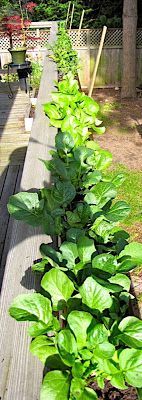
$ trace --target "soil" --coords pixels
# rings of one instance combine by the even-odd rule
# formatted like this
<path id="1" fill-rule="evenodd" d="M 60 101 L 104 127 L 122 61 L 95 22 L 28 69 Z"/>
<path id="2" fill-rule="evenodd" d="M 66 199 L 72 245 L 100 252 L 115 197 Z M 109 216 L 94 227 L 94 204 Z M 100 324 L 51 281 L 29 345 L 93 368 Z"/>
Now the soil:
<path id="1" fill-rule="evenodd" d="M 120 92 L 113 89 L 96 89 L 93 94 L 93 98 L 101 104 L 105 104 L 106 109 L 108 103 L 108 109 L 111 102 L 112 107 L 114 103 L 114 108 L 105 113 L 106 121 L 103 122 L 106 127 L 106 133 L 101 136 L 94 135 L 95 140 L 99 142 L 102 147 L 111 151 L 113 155 L 114 162 L 121 163 L 127 166 L 129 169 L 142 170 L 142 159 L 141 155 L 142 149 L 142 98 L 138 98 L 135 100 L 121 100 L 120 96 Z"/>
<path id="2" fill-rule="evenodd" d="M 94 135 L 94 140 L 100 144 L 102 148 L 109 150 L 113 156 L 113 162 L 116 163 L 122 164 L 128 168 L 129 170 L 142 171 L 142 97 L 139 97 L 134 100 L 121 100 L 120 91 L 113 89 L 96 89 L 93 93 L 93 98 L 99 102 L 102 107 L 106 109 L 102 119 L 106 128 L 106 131 L 104 135 Z M 128 230 L 133 239 L 142 242 L 142 224 L 135 222 L 132 227 L 128 227 L 127 231 Z"/>
<path id="3" fill-rule="evenodd" d="M 94 383 L 90 386 L 96 391 L 99 400 L 137 400 L 138 398 L 137 394 L 135 389 L 131 387 L 128 389 L 123 391 L 115 388 L 111 386 L 112 385 L 108 382 L 106 382 L 105 387 L 103 390 L 99 389 L 96 383 Z"/>

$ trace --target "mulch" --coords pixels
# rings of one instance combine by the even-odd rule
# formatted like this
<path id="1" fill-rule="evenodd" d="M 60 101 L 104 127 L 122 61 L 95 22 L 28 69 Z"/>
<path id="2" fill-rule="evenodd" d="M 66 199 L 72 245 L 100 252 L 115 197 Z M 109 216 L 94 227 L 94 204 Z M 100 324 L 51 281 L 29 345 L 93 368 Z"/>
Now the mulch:
<path id="1" fill-rule="evenodd" d="M 115 388 L 107 381 L 103 390 L 99 389 L 96 383 L 91 384 L 91 388 L 93 388 L 97 394 L 99 400 L 138 400 L 138 397 L 135 389 L 131 387 L 125 390 L 120 390 Z"/>

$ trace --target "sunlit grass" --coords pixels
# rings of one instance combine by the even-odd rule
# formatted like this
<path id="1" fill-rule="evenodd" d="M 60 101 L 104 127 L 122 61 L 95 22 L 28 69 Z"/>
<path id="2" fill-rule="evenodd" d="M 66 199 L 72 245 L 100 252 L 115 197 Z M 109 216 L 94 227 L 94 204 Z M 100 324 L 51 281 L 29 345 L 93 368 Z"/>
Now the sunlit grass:
<path id="1" fill-rule="evenodd" d="M 121 164 L 117 164 L 114 168 L 108 175 L 113 176 L 117 173 L 124 173 L 126 178 L 125 182 L 122 185 L 118 190 L 118 194 L 117 199 L 126 200 L 124 201 L 128 202 L 131 208 L 131 212 L 129 216 L 124 220 L 124 223 L 129 226 L 130 226 L 138 222 L 142 222 L 142 172 L 134 170 L 129 170 L 128 168 Z"/>

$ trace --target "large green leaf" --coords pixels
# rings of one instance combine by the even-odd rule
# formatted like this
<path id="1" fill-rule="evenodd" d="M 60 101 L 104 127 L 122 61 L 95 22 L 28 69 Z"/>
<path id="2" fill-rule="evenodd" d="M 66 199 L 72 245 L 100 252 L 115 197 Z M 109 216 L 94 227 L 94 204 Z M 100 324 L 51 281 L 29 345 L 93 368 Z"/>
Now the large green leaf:
<path id="1" fill-rule="evenodd" d="M 74 286 L 72 282 L 67 276 L 66 274 L 58 269 L 51 269 L 49 272 L 45 273 L 45 274 L 42 279 L 41 284 L 42 288 L 48 292 L 51 296 L 53 304 L 55 309 L 62 309 L 64 302 L 66 302 L 71 296 L 74 290 Z"/>
<path id="2" fill-rule="evenodd" d="M 61 246 L 60 247 L 60 251 L 62 252 L 63 260 L 64 258 L 67 262 L 67 266 L 69 269 L 73 269 L 74 265 L 75 265 L 75 261 L 78 256 L 78 254 L 77 245 L 75 243 L 69 242 L 63 242 Z"/>
<path id="3" fill-rule="evenodd" d="M 42 243 L 40 247 L 40 251 L 43 257 L 48 259 L 46 260 L 52 259 L 55 263 L 60 264 L 61 261 L 62 263 L 62 255 L 58 252 L 51 246 L 48 244 L 46 244 Z"/>
<path id="4" fill-rule="evenodd" d="M 78 253 L 80 259 L 84 264 L 90 262 L 91 262 L 91 258 L 92 254 L 96 251 L 94 243 L 94 240 L 90 239 L 86 237 L 81 237 L 78 241 L 77 245 Z"/>
<path id="5" fill-rule="evenodd" d="M 52 119 L 61 119 L 61 114 L 59 112 L 57 107 L 55 107 L 57 106 L 53 104 L 49 102 L 49 103 L 44 104 L 43 109 L 44 107 L 44 111 L 47 116 Z"/>
<path id="6" fill-rule="evenodd" d="M 111 274 L 115 274 L 117 266 L 117 262 L 116 257 L 108 253 L 103 253 L 93 258 L 92 262 L 92 266 L 93 268 L 101 270 L 107 272 Z"/>
<path id="7" fill-rule="evenodd" d="M 82 394 L 84 390 L 85 382 L 86 381 L 80 378 L 76 377 L 74 378 L 73 378 L 71 382 L 70 393 L 70 398 L 71 400 L 74 399 L 81 400 L 82 398 Z"/>
<path id="8" fill-rule="evenodd" d="M 102 343 L 98 344 L 94 350 L 94 355 L 104 359 L 104 358 L 109 359 L 111 359 L 113 356 L 115 352 L 115 349 L 114 345 L 113 345 L 107 341 L 105 343 L 105 341 Z"/>
<path id="9" fill-rule="evenodd" d="M 102 323 L 97 323 L 93 321 L 91 325 L 88 329 L 88 334 L 87 339 L 89 343 L 93 349 L 99 344 L 106 342 L 108 339 L 109 332 Z"/>
<path id="10" fill-rule="evenodd" d="M 53 355 L 58 353 L 58 352 L 52 341 L 47 338 L 47 336 L 43 335 L 41 336 L 39 336 L 32 341 L 30 345 L 30 350 L 32 354 L 38 357 L 44 365 L 47 359 L 47 358 Z"/>
<path id="11" fill-rule="evenodd" d="M 74 132 L 79 124 L 78 120 L 73 116 L 71 115 L 67 115 L 64 119 L 61 126 L 61 131 L 64 132 L 74 133 Z"/>
<path id="12" fill-rule="evenodd" d="M 79 228 L 72 228 L 68 230 L 67 229 L 66 236 L 67 240 L 70 241 L 77 243 L 79 238 L 82 236 L 86 235 L 85 234 L 84 230 Z"/>
<path id="13" fill-rule="evenodd" d="M 69 182 L 61 182 L 59 181 L 54 188 L 52 196 L 54 201 L 54 198 L 58 204 L 58 205 L 67 206 L 74 198 L 76 194 L 76 191 L 74 186 Z"/>
<path id="14" fill-rule="evenodd" d="M 67 320 L 71 330 L 72 330 L 76 338 L 77 342 L 78 349 L 80 349 L 86 345 L 87 331 L 88 328 L 91 323 L 92 319 L 92 315 L 87 312 L 73 310 L 68 316 Z"/>
<path id="15" fill-rule="evenodd" d="M 88 156 L 89 158 L 89 156 L 94 153 L 92 149 L 90 149 L 85 146 L 80 146 L 74 150 L 74 156 L 77 162 L 78 160 L 81 166 L 84 166 L 84 162 Z"/>
<path id="16" fill-rule="evenodd" d="M 85 188 L 89 188 L 88 187 L 93 185 L 97 183 L 101 180 L 102 176 L 101 172 L 99 171 L 92 171 L 94 172 L 89 172 L 86 176 L 86 173 L 83 178 L 83 185 Z"/>
<path id="17" fill-rule="evenodd" d="M 142 374 L 142 350 L 130 349 L 125 349 L 120 353 L 119 360 L 120 367 L 125 377 L 126 382 L 131 385 L 135 387 L 141 388 L 142 386 L 142 378 L 141 380 Z"/>
<path id="18" fill-rule="evenodd" d="M 40 321 L 41 322 L 35 322 L 31 323 L 29 327 L 28 328 L 28 334 L 33 338 L 51 331 L 59 331 L 60 329 L 60 323 L 56 317 L 53 317 L 49 323 L 47 324 L 44 323 Z"/>
<path id="19" fill-rule="evenodd" d="M 56 146 L 58 150 L 62 150 L 66 153 L 70 152 L 71 150 L 74 146 L 74 142 L 73 138 L 70 134 L 66 132 L 64 133 L 61 132 L 56 135 L 55 140 Z"/>
<path id="20" fill-rule="evenodd" d="M 80 106 L 82 107 L 87 114 L 92 115 L 97 114 L 99 110 L 99 104 L 91 98 L 87 96 L 85 96 L 83 101 L 82 102 Z"/>
<path id="21" fill-rule="evenodd" d="M 98 207 L 103 207 L 109 200 L 115 197 L 117 192 L 116 191 L 115 187 L 112 183 L 104 182 L 98 182 L 86 195 L 84 199 L 88 204 L 94 204 L 100 206 Z"/>
<path id="22" fill-rule="evenodd" d="M 96 239 L 96 235 L 101 237 L 103 239 L 104 243 L 107 243 L 110 237 L 111 238 L 113 236 L 114 232 L 114 227 L 115 223 L 114 222 L 106 221 L 104 216 L 102 214 L 100 217 L 96 218 L 96 219 L 92 226 L 91 225 L 91 229 L 88 234 Z M 97 239 L 98 241 L 98 238 Z"/>
<path id="23" fill-rule="evenodd" d="M 87 386 L 84 390 L 84 391 L 81 396 L 81 399 L 79 400 L 97 400 L 98 398 L 98 397 L 95 391 L 92 389 L 88 387 Z"/>
<path id="24" fill-rule="evenodd" d="M 37 225 L 41 224 L 43 206 L 44 204 L 43 200 L 39 202 L 38 193 L 21 192 L 20 193 L 10 196 L 8 204 L 8 210 L 11 215 L 16 219 L 18 220 L 22 220 L 27 223 L 33 226 L 37 226 Z"/>
<path id="25" fill-rule="evenodd" d="M 73 366 L 75 361 L 75 359 L 77 356 L 77 344 L 75 339 L 73 335 L 69 329 L 65 329 L 60 331 L 57 338 L 57 342 L 59 353 L 64 363 L 69 366 Z"/>
<path id="26" fill-rule="evenodd" d="M 64 372 L 56 370 L 54 371 L 49 372 L 45 375 L 41 389 L 40 396 L 40 400 L 68 400 L 69 398 L 70 376 L 69 378 L 69 372 Z"/>
<path id="27" fill-rule="evenodd" d="M 134 265 L 138 265 L 142 263 L 142 244 L 137 242 L 133 242 L 125 246 L 124 250 L 119 254 L 119 257 L 128 256 L 129 256 L 133 259 L 131 260 L 136 264 Z"/>
<path id="28" fill-rule="evenodd" d="M 101 134 L 100 135 L 105 133 L 106 128 L 104 126 L 102 127 L 98 127 L 94 125 L 93 124 L 93 129 L 97 134 Z"/>
<path id="29" fill-rule="evenodd" d="M 51 303 L 49 299 L 45 297 L 38 293 L 33 293 L 31 294 L 22 294 L 16 297 L 13 302 L 9 309 L 9 311 L 10 315 L 18 321 L 39 321 L 43 322 L 47 325 L 52 319 L 52 314 Z"/>
<path id="30" fill-rule="evenodd" d="M 130 284 L 131 282 L 129 278 L 125 275 L 119 273 L 117 274 L 109 279 L 108 279 L 110 283 L 113 283 L 121 286 L 127 291 L 131 290 L 130 289 Z"/>
<path id="31" fill-rule="evenodd" d="M 130 211 L 130 206 L 124 201 L 119 201 L 115 203 L 105 215 L 107 219 L 108 219 L 115 222 L 120 221 L 127 217 L 129 215 Z"/>
<path id="32" fill-rule="evenodd" d="M 111 379 L 110 381 L 111 385 L 119 389 L 124 390 L 128 388 L 125 384 L 125 382 L 124 377 L 122 372 L 117 372 L 119 373 L 114 374 Z"/>
<path id="33" fill-rule="evenodd" d="M 99 151 L 96 151 L 95 157 L 96 165 L 96 169 L 102 171 L 103 171 L 108 168 L 109 164 L 110 165 L 112 161 L 112 154 L 108 151 L 103 149 L 99 149 Z"/>
<path id="34" fill-rule="evenodd" d="M 99 284 L 91 277 L 89 277 L 84 281 L 83 285 L 79 288 L 79 290 L 81 294 L 83 303 L 87 305 L 89 308 L 93 309 L 97 309 L 101 312 L 105 309 L 109 308 L 112 304 L 112 300 L 110 294 L 109 294 L 107 289 L 104 288 Z"/>
<path id="35" fill-rule="evenodd" d="M 128 316 L 121 321 L 118 327 L 121 332 L 122 332 L 121 339 L 124 343 L 130 347 L 137 348 L 141 348 L 142 350 L 142 321 L 135 317 L 129 316 Z"/>

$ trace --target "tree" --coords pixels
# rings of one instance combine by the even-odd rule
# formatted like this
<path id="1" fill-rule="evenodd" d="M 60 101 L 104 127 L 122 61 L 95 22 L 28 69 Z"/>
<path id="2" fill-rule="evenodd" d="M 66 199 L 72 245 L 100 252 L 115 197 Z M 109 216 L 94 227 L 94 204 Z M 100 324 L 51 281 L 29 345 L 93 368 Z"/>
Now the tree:
<path id="1" fill-rule="evenodd" d="M 126 97 L 127 98 L 134 98 L 136 95 L 136 45 L 137 23 L 137 0 L 124 0 L 123 7 L 123 63 L 122 86 L 122 98 Z"/>

